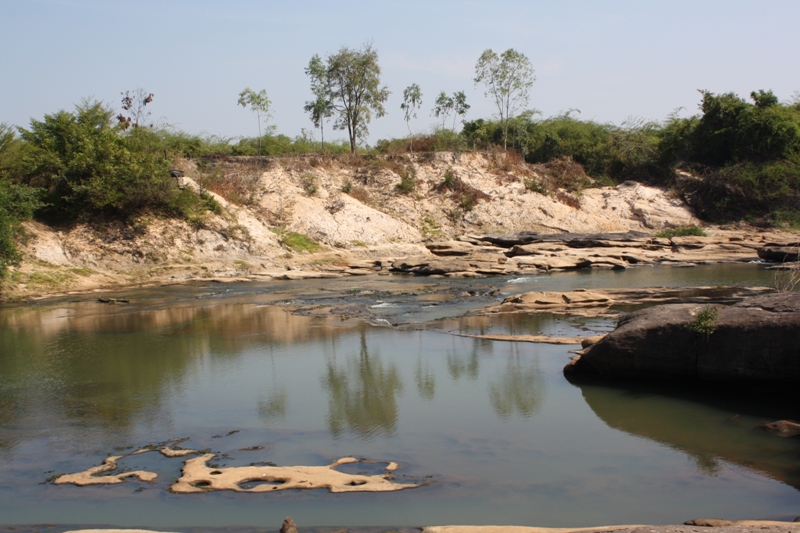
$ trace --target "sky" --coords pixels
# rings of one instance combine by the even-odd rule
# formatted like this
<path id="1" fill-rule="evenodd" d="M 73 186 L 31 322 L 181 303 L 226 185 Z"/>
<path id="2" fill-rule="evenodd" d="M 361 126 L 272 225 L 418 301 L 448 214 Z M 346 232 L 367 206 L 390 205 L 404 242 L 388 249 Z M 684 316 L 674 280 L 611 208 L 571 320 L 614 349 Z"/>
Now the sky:
<path id="1" fill-rule="evenodd" d="M 504 0 L 368 0 L 282 0 L 0 0 L 0 33 L 4 47 L 0 57 L 0 122 L 21 127 L 90 97 L 119 110 L 122 91 L 141 89 L 154 94 L 150 117 L 160 124 L 190 133 L 234 138 L 258 135 L 257 115 L 237 105 L 238 95 L 246 87 L 266 90 L 272 103 L 272 125 L 291 138 L 314 128 L 302 105 L 312 98 L 304 68 L 315 53 L 325 58 L 345 47 L 357 49 L 369 42 L 378 53 L 382 82 L 392 92 L 386 104 L 387 115 L 370 122 L 368 144 L 408 134 L 401 107 L 403 89 L 416 82 L 422 90 L 422 108 L 409 125 L 414 133 L 428 133 L 438 122 L 430 113 L 438 92 L 465 91 L 470 108 L 466 120 L 496 117 L 494 104 L 474 82 L 476 60 L 486 48 L 500 53 L 512 47 L 530 60 L 536 74 L 528 105 L 546 118 L 577 109 L 581 119 L 622 125 L 628 119 L 663 120 L 674 111 L 683 116 L 697 114 L 701 88 L 715 93 L 732 92 L 746 98 L 753 89 L 772 89 L 781 100 L 790 100 L 800 88 L 800 0 Z M 347 137 L 326 125 L 326 139 Z"/>

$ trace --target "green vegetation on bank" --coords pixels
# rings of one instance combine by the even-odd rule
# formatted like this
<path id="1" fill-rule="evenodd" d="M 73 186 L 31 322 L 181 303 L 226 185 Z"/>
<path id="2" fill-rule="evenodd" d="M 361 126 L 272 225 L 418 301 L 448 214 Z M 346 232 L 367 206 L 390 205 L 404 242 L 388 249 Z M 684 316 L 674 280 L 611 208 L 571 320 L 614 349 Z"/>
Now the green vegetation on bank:
<path id="1" fill-rule="evenodd" d="M 698 226 L 692 225 L 666 229 L 655 234 L 655 237 L 663 238 L 667 238 L 689 236 L 707 236 L 704 230 Z"/>

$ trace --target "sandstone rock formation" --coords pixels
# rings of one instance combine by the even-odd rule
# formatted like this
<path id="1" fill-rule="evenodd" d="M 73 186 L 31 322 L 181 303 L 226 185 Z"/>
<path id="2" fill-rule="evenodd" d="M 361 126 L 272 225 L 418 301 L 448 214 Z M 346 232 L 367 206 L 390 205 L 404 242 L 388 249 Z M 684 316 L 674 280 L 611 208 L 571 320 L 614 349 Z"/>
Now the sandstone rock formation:
<path id="1" fill-rule="evenodd" d="M 615 308 L 632 305 L 678 303 L 710 304 L 715 303 L 735 303 L 748 296 L 770 293 L 774 291 L 767 287 L 646 287 L 642 288 L 580 289 L 564 292 L 549 291 L 544 293 L 536 291 L 507 297 L 501 304 L 487 308 L 482 313 L 489 314 L 522 313 L 549 313 L 596 317 L 601 316 L 612 317 L 620 314 Z"/>
<path id="2" fill-rule="evenodd" d="M 125 285 L 163 284 L 202 279 L 296 279 L 394 272 L 458 277 L 555 272 L 580 268 L 622 269 L 631 265 L 661 263 L 676 265 L 758 260 L 757 250 L 796 246 L 797 237 L 771 232 L 706 229 L 708 237 L 653 238 L 653 233 L 669 227 L 701 224 L 688 207 L 667 191 L 633 182 L 569 193 L 564 191 L 534 192 L 525 183 L 543 179 L 536 167 L 508 159 L 504 153 L 434 153 L 359 158 L 315 156 L 276 158 L 224 158 L 204 163 L 226 179 L 247 177 L 252 186 L 245 200 L 238 204 L 202 187 L 202 170 L 193 162 L 185 162 L 177 186 L 202 191 L 215 199 L 222 213 L 206 213 L 201 220 L 187 221 L 146 217 L 128 224 L 52 228 L 28 222 L 24 261 L 1 289 L 10 297 L 31 297 Z M 309 236 L 322 246 L 314 252 L 291 246 L 285 236 L 296 234 Z M 414 190 L 404 195 L 395 189 L 410 168 L 416 176 Z M 448 172 L 457 178 L 466 192 L 456 193 L 440 186 Z"/>

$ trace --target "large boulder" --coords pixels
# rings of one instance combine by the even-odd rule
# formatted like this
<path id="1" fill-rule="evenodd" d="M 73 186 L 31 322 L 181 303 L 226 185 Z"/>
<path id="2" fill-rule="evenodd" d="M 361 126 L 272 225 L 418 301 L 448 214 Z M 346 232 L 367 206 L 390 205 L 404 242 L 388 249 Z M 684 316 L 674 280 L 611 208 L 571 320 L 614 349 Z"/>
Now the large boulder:
<path id="1" fill-rule="evenodd" d="M 800 292 L 788 292 L 755 296 L 730 306 L 717 305 L 679 304 L 661 305 L 631 313 L 620 320 L 617 328 L 585 351 L 565 368 L 565 372 L 580 372 L 623 377 L 670 378 L 722 381 L 800 382 Z"/>

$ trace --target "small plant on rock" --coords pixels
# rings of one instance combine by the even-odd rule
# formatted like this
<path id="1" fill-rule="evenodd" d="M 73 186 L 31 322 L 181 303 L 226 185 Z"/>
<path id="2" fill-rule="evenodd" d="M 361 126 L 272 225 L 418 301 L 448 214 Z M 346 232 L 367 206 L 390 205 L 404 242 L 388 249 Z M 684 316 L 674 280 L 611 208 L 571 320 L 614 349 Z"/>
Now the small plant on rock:
<path id="1" fill-rule="evenodd" d="M 701 335 L 705 335 L 707 341 L 717 328 L 716 320 L 718 312 L 716 308 L 708 304 L 702 311 L 698 312 L 693 321 L 689 322 L 686 327 L 696 333 Z"/>
<path id="2" fill-rule="evenodd" d="M 401 175 L 401 179 L 400 183 L 395 186 L 395 190 L 400 194 L 409 194 L 415 190 L 416 186 L 416 171 L 411 165 L 405 168 L 405 172 Z"/>
<path id="3" fill-rule="evenodd" d="M 668 228 L 655 234 L 655 237 L 663 238 L 667 238 L 687 236 L 706 236 L 705 230 L 695 225 L 691 226 L 684 226 L 672 228 Z"/>
<path id="4" fill-rule="evenodd" d="M 301 185 L 303 189 L 308 196 L 314 196 L 318 190 L 317 179 L 315 174 L 309 172 L 305 173 L 301 177 Z"/>

